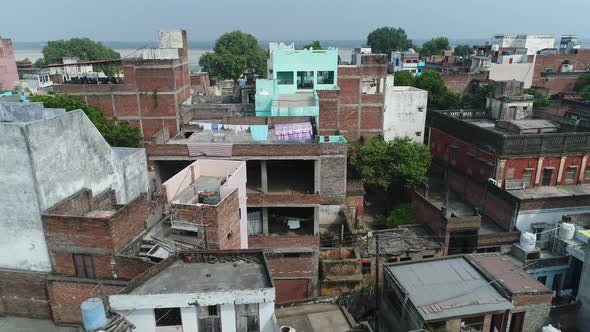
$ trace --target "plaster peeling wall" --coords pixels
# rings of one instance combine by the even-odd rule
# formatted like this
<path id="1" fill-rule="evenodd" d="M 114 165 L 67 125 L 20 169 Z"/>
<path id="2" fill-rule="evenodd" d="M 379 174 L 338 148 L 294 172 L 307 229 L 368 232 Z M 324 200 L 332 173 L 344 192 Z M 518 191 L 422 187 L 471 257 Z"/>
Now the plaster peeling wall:
<path id="1" fill-rule="evenodd" d="M 383 123 L 384 139 L 388 141 L 398 137 L 408 137 L 417 143 L 423 143 L 424 139 L 428 92 L 427 91 L 411 87 L 393 87 L 394 79 L 393 75 L 388 75 L 386 80 L 385 101 L 384 121 Z"/>
<path id="2" fill-rule="evenodd" d="M 25 123 L 0 123 L 0 174 L 4 174 L 3 189 L 0 193 L 0 231 L 6 236 L 0 244 L 0 267 L 17 269 L 50 272 L 51 268 L 40 215 L 47 209 L 84 188 L 91 189 L 95 194 L 111 188 L 117 192 L 117 203 L 125 204 L 135 198 L 140 192 L 147 192 L 147 167 L 144 149 L 130 149 L 124 153 L 117 153 L 111 148 L 82 111 L 73 111 L 49 119 Z"/>

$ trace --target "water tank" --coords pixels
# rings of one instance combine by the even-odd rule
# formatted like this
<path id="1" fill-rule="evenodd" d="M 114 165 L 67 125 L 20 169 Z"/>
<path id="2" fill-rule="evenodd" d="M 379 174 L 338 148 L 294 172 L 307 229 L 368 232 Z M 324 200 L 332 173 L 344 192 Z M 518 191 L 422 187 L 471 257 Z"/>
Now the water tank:
<path id="1" fill-rule="evenodd" d="M 542 332 L 560 332 L 562 331 L 554 327 L 550 324 L 549 325 L 542 328 Z"/>
<path id="2" fill-rule="evenodd" d="M 296 332 L 296 331 L 293 327 L 289 326 L 281 326 L 279 330 L 281 331 L 279 332 Z"/>
<path id="3" fill-rule="evenodd" d="M 536 241 L 536 237 L 533 233 L 527 232 L 526 231 L 521 234 L 520 241 L 520 246 L 525 250 L 531 250 L 535 249 Z"/>
<path id="4" fill-rule="evenodd" d="M 576 229 L 574 224 L 562 222 L 560 225 L 558 233 L 559 237 L 563 239 L 570 240 L 574 238 L 575 232 Z"/>
<path id="5" fill-rule="evenodd" d="M 213 205 L 215 205 L 219 203 L 221 199 L 220 198 L 220 192 L 210 191 L 203 191 L 198 194 L 198 197 L 199 203 Z"/>
<path id="6" fill-rule="evenodd" d="M 495 44 L 491 46 L 491 50 L 494 51 L 498 51 L 499 49 L 499 45 Z"/>
<path id="7" fill-rule="evenodd" d="M 85 331 L 93 331 L 106 328 L 107 320 L 104 306 L 102 300 L 99 298 L 90 298 L 81 303 L 80 307 Z"/>

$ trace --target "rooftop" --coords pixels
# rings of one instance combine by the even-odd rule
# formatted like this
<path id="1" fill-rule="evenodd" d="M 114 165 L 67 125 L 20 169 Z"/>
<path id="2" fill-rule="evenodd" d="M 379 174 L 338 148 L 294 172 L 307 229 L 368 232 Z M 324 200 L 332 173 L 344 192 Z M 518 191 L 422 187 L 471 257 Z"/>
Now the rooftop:
<path id="1" fill-rule="evenodd" d="M 393 229 L 373 232 L 373 236 L 364 240 L 359 241 L 359 249 L 362 257 L 366 257 L 375 254 L 375 235 L 379 234 L 380 240 L 381 238 L 379 252 L 384 255 L 392 255 L 396 256 L 410 252 L 417 252 L 425 250 L 437 249 L 441 249 L 442 245 L 432 234 L 425 225 L 406 225 Z"/>
<path id="2" fill-rule="evenodd" d="M 415 262 L 392 264 L 386 265 L 386 269 L 397 281 L 404 290 L 422 318 L 426 321 L 436 320 L 460 316 L 474 315 L 484 313 L 512 309 L 513 305 L 496 290 L 488 281 L 466 258 L 462 257 L 447 257 L 440 259 L 426 260 Z"/>
<path id="3" fill-rule="evenodd" d="M 327 303 L 317 303 L 313 304 L 305 304 L 275 309 L 275 313 L 277 320 L 279 326 L 288 326 L 292 327 L 298 332 L 334 332 L 347 331 L 352 328 L 342 310 L 337 304 Z"/>
<path id="4" fill-rule="evenodd" d="M 124 294 L 141 295 L 176 294 L 209 292 L 215 291 L 247 290 L 273 287 L 262 251 L 249 251 L 222 251 L 184 252 L 169 258 L 134 280 Z"/>
<path id="5" fill-rule="evenodd" d="M 512 294 L 519 294 L 552 293 L 549 289 L 530 275 L 520 267 L 514 264 L 513 260 L 506 256 L 493 254 L 495 255 L 473 255 L 472 258 L 475 263 L 489 273 Z"/>
<path id="6" fill-rule="evenodd" d="M 65 109 L 44 108 L 43 103 L 17 102 L 0 102 L 0 123 L 27 123 L 40 120 L 44 120 L 53 118 L 66 113 Z"/>
<path id="7" fill-rule="evenodd" d="M 550 186 L 541 186 L 532 188 L 515 190 L 509 190 L 508 192 L 513 196 L 521 200 L 530 200 L 546 198 L 568 197 L 573 196 L 581 196 L 590 195 L 590 184 L 583 184 L 581 185 L 572 185 Z"/>

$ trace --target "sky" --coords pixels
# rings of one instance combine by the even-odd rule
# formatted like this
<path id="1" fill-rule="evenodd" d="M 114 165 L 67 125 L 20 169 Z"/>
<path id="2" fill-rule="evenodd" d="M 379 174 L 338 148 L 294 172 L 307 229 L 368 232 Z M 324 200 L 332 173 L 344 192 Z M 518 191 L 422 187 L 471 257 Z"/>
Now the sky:
<path id="1" fill-rule="evenodd" d="M 18 42 L 42 41 L 75 37 L 87 37 L 100 41 L 155 41 L 159 29 L 186 29 L 190 41 L 213 41 L 223 32 L 239 30 L 253 34 L 260 40 L 364 40 L 368 33 L 381 26 L 403 27 L 412 39 L 425 39 L 443 35 L 450 38 L 487 38 L 493 34 L 522 32 L 535 33 L 576 34 L 582 37 L 590 37 L 590 1 L 584 0 L 408 0 L 252 0 L 245 1 L 214 0 L 29 0 L 25 1 L 5 1 L 0 7 L 0 35 Z"/>

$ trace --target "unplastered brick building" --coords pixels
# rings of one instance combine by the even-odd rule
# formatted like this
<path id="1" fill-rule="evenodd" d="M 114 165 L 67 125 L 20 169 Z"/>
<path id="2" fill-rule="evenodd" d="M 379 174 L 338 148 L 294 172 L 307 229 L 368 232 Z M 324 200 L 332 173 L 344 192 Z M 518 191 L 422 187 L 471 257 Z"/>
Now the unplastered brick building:
<path id="1" fill-rule="evenodd" d="M 148 204 L 145 192 L 127 204 L 117 205 L 114 191 L 108 190 L 95 196 L 90 190 L 84 189 L 49 209 L 43 215 L 43 225 L 53 272 L 48 277 L 48 288 L 49 300 L 54 321 L 61 323 L 81 323 L 80 305 L 83 301 L 91 297 L 101 296 L 101 292 L 115 293 L 123 288 L 128 280 L 132 279 L 149 267 L 146 263 L 138 266 L 130 264 L 126 261 L 119 261 L 116 253 L 143 231 L 145 222 L 148 216 Z M 100 291 L 99 287 L 107 287 Z"/>
<path id="2" fill-rule="evenodd" d="M 165 30 L 159 33 L 159 47 L 154 49 L 144 49 L 124 59 L 111 62 L 115 65 L 120 64 L 122 68 L 123 77 L 113 83 L 98 84 L 91 80 L 87 83 L 81 84 L 69 81 L 53 86 L 54 91 L 81 97 L 89 104 L 94 106 L 108 118 L 114 117 L 127 121 L 132 125 L 140 129 L 144 139 L 149 140 L 152 136 L 163 128 L 167 128 L 171 133 L 176 133 L 180 127 L 179 115 L 182 104 L 190 97 L 191 93 L 186 31 L 175 30 L 171 31 Z"/>

